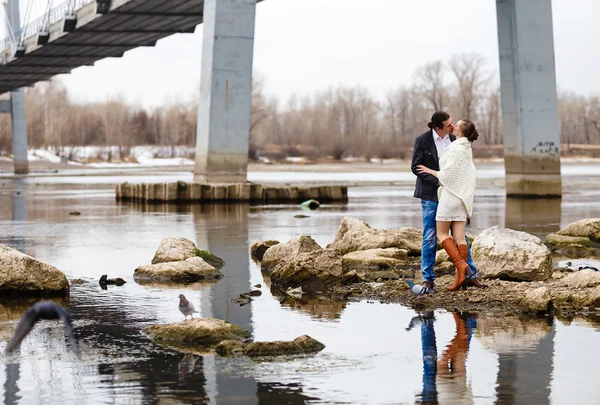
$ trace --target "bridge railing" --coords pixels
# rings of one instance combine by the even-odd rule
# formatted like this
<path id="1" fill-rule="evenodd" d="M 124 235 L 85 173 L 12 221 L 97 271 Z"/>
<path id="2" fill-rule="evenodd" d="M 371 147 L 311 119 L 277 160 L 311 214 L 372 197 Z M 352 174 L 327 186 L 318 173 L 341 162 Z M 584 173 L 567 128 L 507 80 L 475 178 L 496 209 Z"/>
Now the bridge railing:
<path id="1" fill-rule="evenodd" d="M 53 24 L 62 20 L 66 15 L 73 14 L 79 9 L 96 0 L 67 0 L 35 20 L 29 23 L 24 27 L 13 34 L 15 35 L 9 35 L 0 41 L 0 51 L 4 55 L 8 50 L 12 55 L 20 43 L 25 39 L 37 34 L 42 31 L 46 31 Z"/>

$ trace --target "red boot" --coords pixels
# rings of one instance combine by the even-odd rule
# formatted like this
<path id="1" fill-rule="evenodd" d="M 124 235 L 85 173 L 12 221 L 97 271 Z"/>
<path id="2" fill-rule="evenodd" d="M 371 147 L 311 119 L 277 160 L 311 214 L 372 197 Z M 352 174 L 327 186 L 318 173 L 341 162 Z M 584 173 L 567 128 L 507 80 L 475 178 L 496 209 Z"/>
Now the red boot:
<path id="1" fill-rule="evenodd" d="M 469 267 L 466 262 L 462 257 L 453 239 L 450 237 L 443 240 L 441 244 L 447 253 L 454 264 L 456 268 L 455 278 L 453 284 L 447 289 L 451 291 L 457 291 L 464 282 L 466 278 L 466 274 Z"/>

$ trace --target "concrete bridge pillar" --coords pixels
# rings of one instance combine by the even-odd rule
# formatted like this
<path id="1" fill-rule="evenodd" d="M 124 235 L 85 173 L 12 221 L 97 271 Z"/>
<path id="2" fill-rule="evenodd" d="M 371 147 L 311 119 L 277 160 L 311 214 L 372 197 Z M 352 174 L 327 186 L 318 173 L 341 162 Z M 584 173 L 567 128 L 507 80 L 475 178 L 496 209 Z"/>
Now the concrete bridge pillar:
<path id="1" fill-rule="evenodd" d="M 558 120 L 558 107 L 556 85 L 551 0 L 496 0 L 500 66 L 501 99 L 507 195 L 518 197 L 561 197 L 560 158 Z"/>
<path id="2" fill-rule="evenodd" d="M 255 14 L 256 0 L 204 0 L 203 44 L 201 72 L 200 95 L 198 114 L 196 155 L 194 179 L 199 182 L 246 182 L 247 178 L 248 150 L 250 122 Z"/>
<path id="3" fill-rule="evenodd" d="M 27 174 L 29 169 L 27 154 L 27 130 L 25 108 L 25 96 L 24 87 L 10 92 L 10 103 L 11 123 L 13 146 L 14 168 L 14 173 L 19 174 Z M 18 42 L 20 35 L 20 15 L 19 0 L 8 0 L 6 7 L 6 12 L 15 36 Z"/>

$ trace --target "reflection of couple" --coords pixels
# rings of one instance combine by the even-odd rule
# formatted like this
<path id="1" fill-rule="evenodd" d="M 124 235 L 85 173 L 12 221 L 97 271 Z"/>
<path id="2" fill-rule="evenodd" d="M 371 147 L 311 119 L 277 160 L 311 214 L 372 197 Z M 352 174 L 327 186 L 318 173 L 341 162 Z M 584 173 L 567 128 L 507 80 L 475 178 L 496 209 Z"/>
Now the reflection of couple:
<path id="1" fill-rule="evenodd" d="M 434 323 L 435 319 L 433 311 L 429 311 L 412 318 L 407 330 L 413 329 L 417 322 L 421 321 L 421 337 L 423 357 L 423 387 L 419 402 L 431 404 L 454 404 L 464 402 L 467 390 L 466 377 L 466 362 L 469 345 L 472 335 L 477 325 L 476 316 L 466 314 L 452 313 L 455 324 L 455 335 L 444 351 L 440 359 L 438 359 Z"/>
<path id="2" fill-rule="evenodd" d="M 422 263 L 423 283 L 426 293 L 436 293 L 434 283 L 434 266 L 438 239 L 456 267 L 455 280 L 448 290 L 455 291 L 461 287 L 472 286 L 483 288 L 488 287 L 477 279 L 477 270 L 470 255 L 468 241 L 465 235 L 465 226 L 472 213 L 475 183 L 475 168 L 473 161 L 471 144 L 478 138 L 478 133 L 472 121 L 463 118 L 454 125 L 451 116 L 442 110 L 433 114 L 428 125 L 430 129 L 416 139 L 413 152 L 412 169 L 417 178 L 414 196 L 421 199 L 423 219 Z"/>

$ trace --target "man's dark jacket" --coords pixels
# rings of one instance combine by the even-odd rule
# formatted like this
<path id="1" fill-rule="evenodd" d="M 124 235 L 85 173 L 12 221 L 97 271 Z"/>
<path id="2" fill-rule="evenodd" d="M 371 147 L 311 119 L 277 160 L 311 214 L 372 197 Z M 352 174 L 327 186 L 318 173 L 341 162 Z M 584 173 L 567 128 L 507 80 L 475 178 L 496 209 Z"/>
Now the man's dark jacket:
<path id="1" fill-rule="evenodd" d="M 417 175 L 416 187 L 415 188 L 414 197 L 419 198 L 423 200 L 438 201 L 437 193 L 438 185 L 438 179 L 433 175 L 425 173 L 417 174 L 417 165 L 423 165 L 434 170 L 439 171 L 439 160 L 434 140 L 432 134 L 433 130 L 431 129 L 416 138 L 413 153 L 411 169 L 414 174 Z M 453 135 L 449 135 L 452 142 L 457 138 Z"/>

